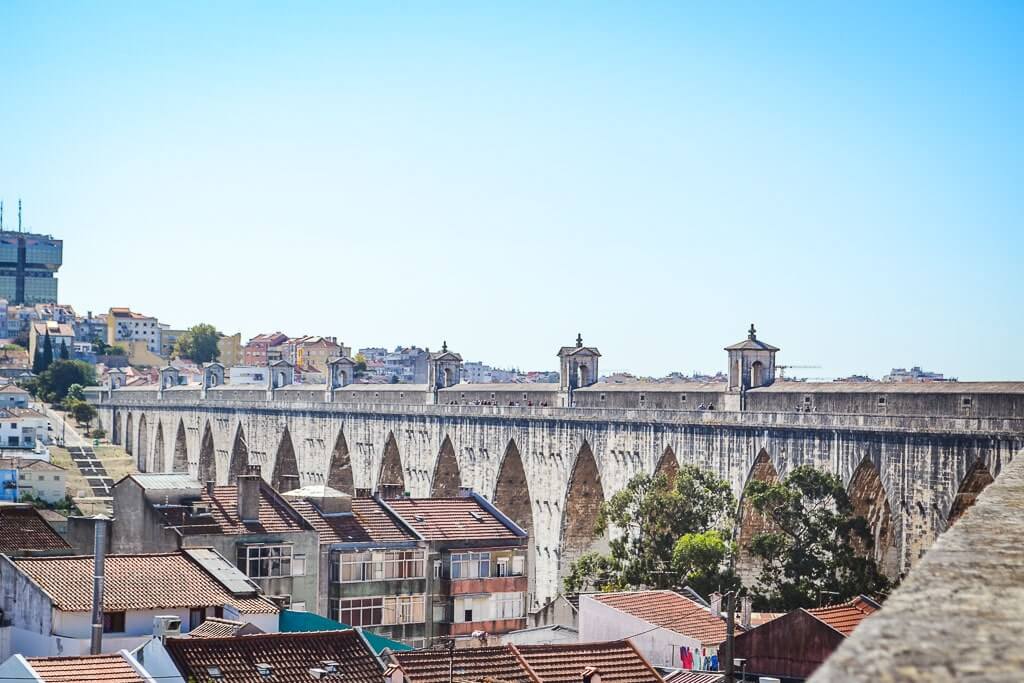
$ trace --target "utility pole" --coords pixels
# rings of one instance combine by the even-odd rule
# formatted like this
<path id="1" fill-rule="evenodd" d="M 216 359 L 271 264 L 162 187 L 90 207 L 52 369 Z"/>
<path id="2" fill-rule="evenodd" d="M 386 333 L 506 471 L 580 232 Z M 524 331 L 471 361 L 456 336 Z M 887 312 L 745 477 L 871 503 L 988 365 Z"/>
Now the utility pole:
<path id="1" fill-rule="evenodd" d="M 725 680 L 731 683 L 734 679 L 735 668 L 733 659 L 734 655 L 735 606 L 735 591 L 730 591 L 725 594 L 724 599 L 726 611 L 726 633 L 725 648 L 726 652 L 725 661 Z"/>

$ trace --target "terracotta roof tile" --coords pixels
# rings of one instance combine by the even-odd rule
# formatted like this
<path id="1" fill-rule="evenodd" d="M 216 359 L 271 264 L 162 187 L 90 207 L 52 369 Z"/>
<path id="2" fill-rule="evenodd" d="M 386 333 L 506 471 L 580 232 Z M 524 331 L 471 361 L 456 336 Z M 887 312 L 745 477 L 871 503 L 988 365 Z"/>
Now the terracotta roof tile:
<path id="1" fill-rule="evenodd" d="M 722 673 L 688 671 L 684 670 L 665 676 L 666 683 L 721 683 L 725 680 Z"/>
<path id="2" fill-rule="evenodd" d="M 675 592 L 666 590 L 589 594 L 586 598 L 595 600 L 655 625 L 698 640 L 705 646 L 716 646 L 725 640 L 726 630 L 725 619 L 713 616 L 709 609 Z M 743 630 L 737 626 L 737 633 Z"/>
<path id="3" fill-rule="evenodd" d="M 844 604 L 808 609 L 806 611 L 848 637 L 863 620 L 878 610 L 877 605 L 859 595 Z"/>
<path id="4" fill-rule="evenodd" d="M 104 610 L 117 611 L 232 605 L 242 613 L 278 613 L 278 608 L 267 599 L 260 597 L 236 597 L 184 553 L 173 553 L 106 556 Z M 12 558 L 13 564 L 52 598 L 55 607 L 65 611 L 90 611 L 92 603 L 94 558 L 90 556 L 36 558 Z"/>
<path id="5" fill-rule="evenodd" d="M 291 501 L 291 505 L 320 533 L 320 544 L 360 542 L 408 541 L 415 540 L 414 536 L 406 530 L 389 515 L 376 500 L 369 498 L 353 498 L 352 503 L 352 515 L 323 516 L 314 505 L 305 500 Z"/>
<path id="6" fill-rule="evenodd" d="M 599 673 L 602 683 L 661 683 L 663 679 L 627 640 L 594 643 L 514 646 L 520 656 L 542 683 L 575 683 L 581 680 L 581 674 L 585 668 L 592 667 Z"/>
<path id="7" fill-rule="evenodd" d="M 628 641 L 612 641 L 580 644 L 530 645 L 507 645 L 494 647 L 462 648 L 454 650 L 454 669 L 459 681 L 490 681 L 514 683 L 579 683 L 584 670 L 590 667 L 599 671 L 603 683 L 662 683 L 663 679 L 657 673 Z M 448 681 L 449 657 L 448 652 L 437 650 L 421 650 L 393 654 L 392 659 L 402 670 L 408 683 L 444 683 Z"/>
<path id="8" fill-rule="evenodd" d="M 63 657 L 34 657 L 26 658 L 34 672 L 46 683 L 80 683 L 84 681 L 102 681 L 106 683 L 145 683 L 144 679 L 120 653 L 85 656 Z"/>
<path id="9" fill-rule="evenodd" d="M 264 683 L 269 680 L 279 683 L 308 683 L 315 680 L 309 673 L 310 668 L 322 668 L 325 660 L 336 662 L 338 676 L 323 679 L 344 681 L 348 683 L 380 683 L 384 679 L 378 660 L 355 629 L 341 631 L 260 634 L 223 638 L 171 638 L 166 641 L 166 649 L 185 680 L 205 681 L 209 679 L 207 667 L 217 666 L 222 674 L 224 683 Z M 272 667 L 272 677 L 261 676 L 256 664 L 266 664 Z"/>
<path id="10" fill-rule="evenodd" d="M 454 660 L 453 669 L 462 680 L 479 681 L 489 676 L 501 681 L 511 683 L 538 683 L 538 679 L 530 674 L 524 667 L 522 662 L 510 646 L 494 646 L 474 648 L 456 648 L 453 653 Z M 449 656 L 446 651 L 434 650 L 417 650 L 392 654 L 392 658 L 402 669 L 405 679 L 411 683 L 447 683 L 449 679 Z"/>
<path id="11" fill-rule="evenodd" d="M 496 517 L 483 507 L 473 497 L 461 497 L 457 498 L 402 498 L 385 500 L 385 503 L 400 516 L 406 524 L 430 541 L 447 540 L 464 540 L 519 539 L 516 535 Z"/>
<path id="12" fill-rule="evenodd" d="M 189 631 L 187 635 L 192 638 L 203 638 L 226 637 L 235 636 L 241 628 L 245 626 L 244 622 L 211 617 L 206 619 L 197 627 Z"/>
<path id="13" fill-rule="evenodd" d="M 208 506 L 212 518 L 210 523 L 199 523 L 193 519 L 181 526 L 182 534 L 189 535 L 216 533 L 238 535 L 257 533 L 282 533 L 308 531 L 310 526 L 283 499 L 279 499 L 265 482 L 260 482 L 259 523 L 243 523 L 238 513 L 238 490 L 236 485 L 215 486 L 212 497 L 203 487 L 200 500 Z"/>
<path id="14" fill-rule="evenodd" d="M 37 510 L 29 506 L 13 505 L 2 505 L 0 509 L 0 553 L 12 555 L 24 551 L 69 551 L 71 547 L 46 521 Z"/>

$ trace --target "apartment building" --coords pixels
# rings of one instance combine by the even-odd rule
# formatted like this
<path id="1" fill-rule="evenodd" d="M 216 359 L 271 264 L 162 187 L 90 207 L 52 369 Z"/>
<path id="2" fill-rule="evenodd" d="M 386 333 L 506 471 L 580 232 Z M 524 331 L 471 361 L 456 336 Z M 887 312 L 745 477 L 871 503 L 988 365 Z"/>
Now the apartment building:
<path id="1" fill-rule="evenodd" d="M 44 347 L 46 335 L 49 336 L 54 359 L 59 359 L 62 346 L 66 346 L 69 358 L 74 349 L 75 333 L 72 325 L 49 320 L 33 322 L 30 327 L 29 344 L 29 352 L 30 358 L 35 358 L 36 352 Z"/>
<path id="2" fill-rule="evenodd" d="M 107 317 L 107 343 L 111 345 L 119 343 L 130 349 L 133 342 L 143 342 L 147 350 L 151 353 L 159 356 L 161 352 L 161 328 L 159 322 L 156 318 L 132 311 L 128 308 L 110 308 Z"/>
<path id="3" fill-rule="evenodd" d="M 288 341 L 288 336 L 278 331 L 267 334 L 260 334 L 250 339 L 242 349 L 242 364 L 246 366 L 266 366 L 270 363 L 269 352 L 270 347 L 278 347 Z M 278 357 L 280 360 L 279 353 L 275 353 Z"/>

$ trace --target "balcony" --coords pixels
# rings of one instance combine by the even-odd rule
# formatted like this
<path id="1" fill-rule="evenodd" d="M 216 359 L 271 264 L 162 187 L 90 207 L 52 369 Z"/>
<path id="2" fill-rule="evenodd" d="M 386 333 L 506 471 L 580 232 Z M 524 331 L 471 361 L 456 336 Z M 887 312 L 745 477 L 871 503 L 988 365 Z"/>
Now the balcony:
<path id="1" fill-rule="evenodd" d="M 440 579 L 437 588 L 438 593 L 452 596 L 489 593 L 524 592 L 528 591 L 528 580 L 526 576 L 508 576 L 502 577 L 465 578 L 459 579 Z"/>
<path id="2" fill-rule="evenodd" d="M 470 636 L 476 631 L 482 631 L 491 635 L 499 634 L 526 628 L 526 617 L 511 619 L 503 619 L 480 621 L 439 624 L 440 631 L 446 632 L 442 635 L 457 636 Z"/>

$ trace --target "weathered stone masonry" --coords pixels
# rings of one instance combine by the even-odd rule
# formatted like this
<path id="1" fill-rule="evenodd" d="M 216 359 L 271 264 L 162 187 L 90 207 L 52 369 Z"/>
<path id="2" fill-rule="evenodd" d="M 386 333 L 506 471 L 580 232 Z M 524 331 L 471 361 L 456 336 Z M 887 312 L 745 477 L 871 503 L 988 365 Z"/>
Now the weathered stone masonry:
<path id="1" fill-rule="evenodd" d="M 837 473 L 850 485 L 855 505 L 872 523 L 879 546 L 874 550 L 888 572 L 905 572 L 974 495 L 985 476 L 994 476 L 1024 445 L 1024 419 L 780 412 L 663 410 L 464 405 L 353 404 L 312 400 L 317 392 L 258 392 L 239 398 L 203 397 L 200 389 L 177 387 L 169 391 L 123 389 L 106 393 L 97 405 L 103 426 L 123 444 L 133 444 L 141 468 L 153 471 L 186 470 L 195 477 L 226 482 L 247 463 L 260 464 L 265 478 L 283 487 L 325 482 L 351 492 L 395 484 L 417 497 L 469 486 L 494 501 L 532 535 L 534 601 L 553 597 L 570 562 L 593 543 L 584 531 L 592 527 L 597 504 L 619 490 L 633 475 L 688 462 L 728 478 L 738 499 L 753 469 L 756 477 L 772 470 L 780 478 L 797 465 L 808 464 Z"/>

